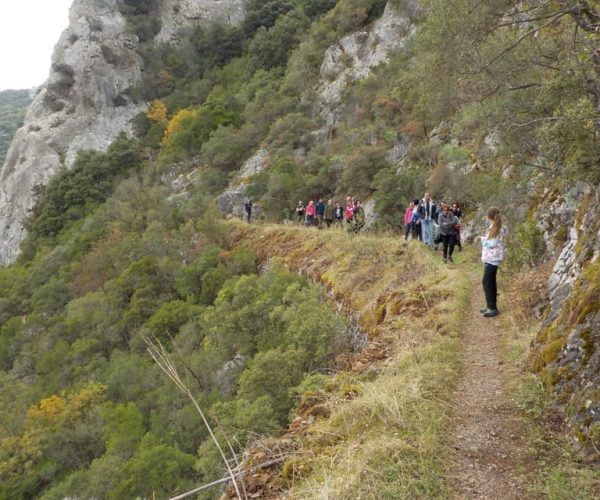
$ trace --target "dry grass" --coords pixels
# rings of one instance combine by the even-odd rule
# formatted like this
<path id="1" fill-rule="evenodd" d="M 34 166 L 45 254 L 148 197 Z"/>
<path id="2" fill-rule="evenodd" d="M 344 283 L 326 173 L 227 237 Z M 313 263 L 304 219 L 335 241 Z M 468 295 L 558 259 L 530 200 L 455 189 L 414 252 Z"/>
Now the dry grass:
<path id="1" fill-rule="evenodd" d="M 285 464 L 282 474 L 287 483 L 287 498 L 439 498 L 446 495 L 447 458 L 450 452 L 447 437 L 451 414 L 450 399 L 460 373 L 460 333 L 470 292 L 466 274 L 457 266 L 444 266 L 440 257 L 417 243 L 408 243 L 390 236 L 350 235 L 342 231 L 320 231 L 299 227 L 251 226 L 232 223 L 230 236 L 234 242 L 249 245 L 265 259 L 278 255 L 291 270 L 304 273 L 329 288 L 333 297 L 344 303 L 344 308 L 357 315 L 361 327 L 373 338 L 385 341 L 390 347 L 391 356 L 363 374 L 341 373 L 334 377 L 330 385 L 337 387 L 330 396 L 331 414 L 329 418 L 316 420 L 301 438 L 301 450 Z"/>

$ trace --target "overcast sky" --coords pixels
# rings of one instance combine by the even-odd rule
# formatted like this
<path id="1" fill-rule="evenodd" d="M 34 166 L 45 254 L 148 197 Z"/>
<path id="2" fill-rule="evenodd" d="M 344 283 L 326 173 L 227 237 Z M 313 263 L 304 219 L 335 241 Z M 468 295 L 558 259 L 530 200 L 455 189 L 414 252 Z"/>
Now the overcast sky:
<path id="1" fill-rule="evenodd" d="M 25 89 L 41 85 L 47 78 L 49 73 L 52 51 L 62 32 L 68 25 L 68 10 L 74 0 L 0 0 L 0 90 L 11 89 Z"/>

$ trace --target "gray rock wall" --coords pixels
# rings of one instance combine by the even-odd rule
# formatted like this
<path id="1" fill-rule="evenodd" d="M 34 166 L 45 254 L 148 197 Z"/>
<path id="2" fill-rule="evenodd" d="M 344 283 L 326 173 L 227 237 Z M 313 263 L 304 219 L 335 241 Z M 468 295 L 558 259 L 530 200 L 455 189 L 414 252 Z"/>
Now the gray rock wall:
<path id="1" fill-rule="evenodd" d="M 401 11 L 388 2 L 381 18 L 374 23 L 370 31 L 364 31 L 356 32 L 344 37 L 336 44 L 327 49 L 320 69 L 321 83 L 318 90 L 320 114 L 326 123 L 326 128 L 331 128 L 339 119 L 336 111 L 341 104 L 343 92 L 349 83 L 363 79 L 369 75 L 374 67 L 383 62 L 387 62 L 392 52 L 402 49 L 415 32 L 416 28 L 412 21 L 416 10 L 416 2 L 405 2 L 409 6 Z"/>
<path id="2" fill-rule="evenodd" d="M 532 358 L 532 367 L 540 375 L 546 386 L 554 391 L 559 406 L 564 414 L 569 434 L 577 447 L 593 454 L 600 444 L 600 185 L 593 189 L 585 185 L 576 186 L 552 205 L 555 209 L 555 220 L 567 222 L 567 239 L 554 267 L 548 283 L 549 306 L 544 324 L 535 341 Z"/>

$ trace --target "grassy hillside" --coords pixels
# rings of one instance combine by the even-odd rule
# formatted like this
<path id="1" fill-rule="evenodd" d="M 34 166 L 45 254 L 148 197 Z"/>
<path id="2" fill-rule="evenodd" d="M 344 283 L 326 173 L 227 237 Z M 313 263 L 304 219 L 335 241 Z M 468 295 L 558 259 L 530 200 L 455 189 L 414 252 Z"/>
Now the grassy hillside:
<path id="1" fill-rule="evenodd" d="M 24 118 L 26 110 L 31 100 L 30 91 L 26 90 L 6 90 L 0 92 L 0 165 L 4 163 L 7 151 L 14 134 L 21 124 Z"/>

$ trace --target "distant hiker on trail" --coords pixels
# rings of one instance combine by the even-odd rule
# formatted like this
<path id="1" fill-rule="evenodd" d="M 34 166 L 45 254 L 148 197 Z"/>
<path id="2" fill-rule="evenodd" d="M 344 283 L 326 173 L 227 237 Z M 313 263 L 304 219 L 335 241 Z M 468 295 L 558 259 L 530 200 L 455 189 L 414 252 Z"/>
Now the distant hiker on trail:
<path id="1" fill-rule="evenodd" d="M 332 224 L 336 216 L 336 208 L 333 204 L 333 200 L 329 199 L 327 204 L 325 207 L 323 216 L 327 227 L 329 228 Z"/>
<path id="2" fill-rule="evenodd" d="M 298 201 L 298 205 L 296 208 L 296 213 L 298 222 L 303 223 L 305 219 L 305 208 L 302 201 Z"/>
<path id="3" fill-rule="evenodd" d="M 427 245 L 431 247 L 433 246 L 433 223 L 437 218 L 437 209 L 436 205 L 431 198 L 430 193 L 426 192 L 419 206 L 419 212 L 421 223 L 422 240 Z"/>
<path id="4" fill-rule="evenodd" d="M 455 228 L 455 242 L 461 252 L 462 250 L 461 236 L 460 233 L 461 225 L 462 211 L 457 203 L 452 203 L 452 211 L 459 221 Z"/>
<path id="5" fill-rule="evenodd" d="M 484 271 L 482 283 L 487 305 L 487 307 L 479 311 L 486 317 L 493 317 L 499 314 L 497 307 L 497 284 L 496 277 L 499 266 L 504 259 L 504 242 L 503 240 L 505 231 L 502 225 L 500 210 L 496 207 L 490 207 L 486 214 L 487 220 L 491 224 L 483 238 L 481 238 L 482 252 L 482 260 L 484 264 Z"/>
<path id="6" fill-rule="evenodd" d="M 249 224 L 250 220 L 253 206 L 251 200 L 247 200 L 247 201 L 245 204 L 245 210 L 247 218 L 247 221 Z"/>
<path id="7" fill-rule="evenodd" d="M 408 237 L 411 230 L 411 223 L 413 214 L 414 204 L 411 200 L 406 210 L 404 218 L 404 237 L 405 241 L 408 240 Z"/>
<path id="8" fill-rule="evenodd" d="M 346 202 L 346 206 L 344 215 L 346 223 L 348 224 L 348 227 L 350 227 L 353 221 L 354 207 L 354 205 L 351 197 L 349 196 L 348 195 Z"/>
<path id="9" fill-rule="evenodd" d="M 360 201 L 357 201 L 353 211 L 353 226 L 352 228 L 355 233 L 359 232 L 363 228 L 365 224 L 365 213 Z"/>
<path id="10" fill-rule="evenodd" d="M 421 222 L 419 211 L 419 206 L 420 202 L 417 198 L 413 202 L 413 207 L 414 205 L 413 212 L 411 222 L 412 239 L 422 241 Z"/>
<path id="11" fill-rule="evenodd" d="M 336 223 L 339 227 L 343 224 L 344 214 L 344 209 L 341 205 L 340 201 L 338 199 L 335 203 L 335 217 Z"/>
<path id="12" fill-rule="evenodd" d="M 443 203 L 442 206 L 442 210 L 438 217 L 438 222 L 440 235 L 443 245 L 443 258 L 444 262 L 453 262 L 452 256 L 455 244 L 455 233 L 454 226 L 458 223 L 458 219 L 449 208 L 447 204 Z"/>
<path id="13" fill-rule="evenodd" d="M 313 200 L 310 200 L 306 208 L 306 226 L 310 226 L 314 225 L 315 221 L 316 211 L 316 207 Z"/>
<path id="14" fill-rule="evenodd" d="M 316 217 L 317 219 L 316 224 L 319 228 L 320 227 L 322 226 L 324 217 L 325 205 L 321 197 L 316 205 Z"/>

